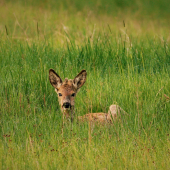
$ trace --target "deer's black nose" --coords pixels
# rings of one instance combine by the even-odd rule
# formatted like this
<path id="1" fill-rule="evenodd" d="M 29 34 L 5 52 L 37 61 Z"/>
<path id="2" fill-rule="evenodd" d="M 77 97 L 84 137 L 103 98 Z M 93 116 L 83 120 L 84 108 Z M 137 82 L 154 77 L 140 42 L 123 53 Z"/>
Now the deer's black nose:
<path id="1" fill-rule="evenodd" d="M 70 108 L 71 106 L 71 104 L 67 102 L 63 104 L 64 108 Z"/>

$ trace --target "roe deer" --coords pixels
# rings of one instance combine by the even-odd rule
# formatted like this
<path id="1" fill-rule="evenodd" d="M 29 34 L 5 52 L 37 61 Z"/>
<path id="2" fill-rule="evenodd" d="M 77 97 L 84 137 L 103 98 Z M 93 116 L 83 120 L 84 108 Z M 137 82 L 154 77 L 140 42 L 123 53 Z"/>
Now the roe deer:
<path id="1" fill-rule="evenodd" d="M 52 69 L 50 69 L 49 72 L 49 79 L 51 84 L 55 89 L 55 90 L 58 95 L 59 104 L 60 104 L 62 112 L 63 112 L 63 116 L 66 116 L 67 118 L 71 117 L 71 121 L 73 121 L 74 115 L 74 102 L 76 95 L 76 94 L 78 91 L 84 84 L 86 80 L 87 73 L 86 70 L 82 70 L 73 80 L 71 79 L 65 78 L 65 80 L 63 82 L 62 80 L 58 74 Z M 78 120 L 82 121 L 87 120 L 91 121 L 102 122 L 102 123 L 107 122 L 111 123 L 120 113 L 121 112 L 126 113 L 120 106 L 116 105 L 111 105 L 109 108 L 109 109 L 108 113 L 90 113 L 86 114 L 83 116 L 78 116 Z"/>
<path id="2" fill-rule="evenodd" d="M 55 89 L 55 90 L 58 95 L 59 104 L 60 104 L 63 115 L 64 115 L 68 118 L 71 117 L 71 121 L 73 120 L 74 116 L 74 102 L 76 95 L 76 94 L 81 87 L 82 87 L 86 80 L 86 76 L 87 76 L 86 70 L 82 70 L 73 80 L 71 79 L 65 78 L 65 79 L 63 82 L 62 80 L 58 74 L 52 69 L 50 69 L 49 72 L 49 79 L 51 84 Z"/>

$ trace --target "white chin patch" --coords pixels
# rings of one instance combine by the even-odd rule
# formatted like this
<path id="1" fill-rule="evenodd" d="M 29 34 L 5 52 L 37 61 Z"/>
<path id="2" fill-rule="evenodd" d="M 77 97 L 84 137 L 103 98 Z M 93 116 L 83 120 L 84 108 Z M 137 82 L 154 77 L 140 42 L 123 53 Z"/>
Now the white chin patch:
<path id="1" fill-rule="evenodd" d="M 68 108 L 63 107 L 63 108 L 65 111 L 69 111 L 70 109 L 70 107 Z"/>

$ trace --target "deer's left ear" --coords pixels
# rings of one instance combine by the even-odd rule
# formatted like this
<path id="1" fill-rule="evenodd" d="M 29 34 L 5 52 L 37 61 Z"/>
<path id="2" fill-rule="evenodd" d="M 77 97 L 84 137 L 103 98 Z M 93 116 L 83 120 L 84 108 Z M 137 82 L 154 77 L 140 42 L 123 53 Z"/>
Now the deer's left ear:
<path id="1" fill-rule="evenodd" d="M 74 79 L 73 81 L 73 85 L 78 89 L 82 87 L 86 80 L 87 73 L 86 70 L 82 70 Z"/>

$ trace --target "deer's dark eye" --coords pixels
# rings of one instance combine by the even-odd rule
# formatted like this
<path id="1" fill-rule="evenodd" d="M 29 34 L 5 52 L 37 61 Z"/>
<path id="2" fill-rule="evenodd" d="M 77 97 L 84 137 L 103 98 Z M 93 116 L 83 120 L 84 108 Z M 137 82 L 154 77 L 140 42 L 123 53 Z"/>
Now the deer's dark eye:
<path id="1" fill-rule="evenodd" d="M 62 94 L 60 93 L 57 94 L 60 96 L 62 96 Z"/>
<path id="2" fill-rule="evenodd" d="M 70 96 L 74 97 L 75 95 L 75 93 L 74 93 Z"/>

